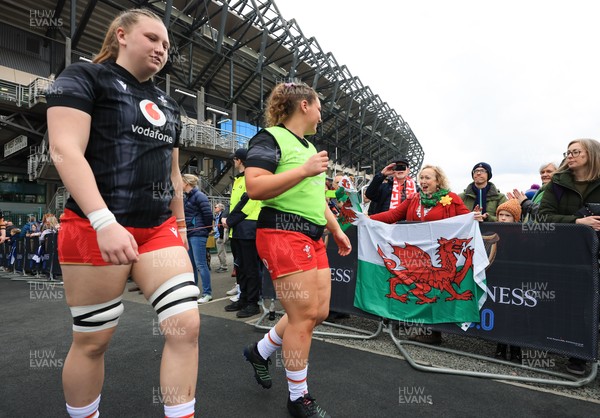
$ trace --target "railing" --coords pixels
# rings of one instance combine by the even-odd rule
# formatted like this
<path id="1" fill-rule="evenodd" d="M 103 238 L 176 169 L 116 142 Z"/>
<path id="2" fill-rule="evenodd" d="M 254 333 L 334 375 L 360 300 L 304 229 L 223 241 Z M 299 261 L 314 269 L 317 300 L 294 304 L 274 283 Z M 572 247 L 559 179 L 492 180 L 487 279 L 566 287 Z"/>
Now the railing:
<path id="1" fill-rule="evenodd" d="M 182 145 L 188 147 L 196 147 L 233 152 L 238 148 L 245 147 L 250 138 L 246 136 L 228 131 L 216 128 L 210 125 L 202 124 L 188 124 L 184 123 L 181 135 Z"/>
<path id="2" fill-rule="evenodd" d="M 54 213 L 58 220 L 64 211 L 65 207 L 67 201 L 70 196 L 70 194 L 66 188 L 67 187 L 59 187 L 56 192 L 49 204 L 47 205 L 49 212 Z"/>
<path id="3" fill-rule="evenodd" d="M 223 196 L 210 182 L 207 178 L 203 176 L 199 176 L 199 180 L 200 184 L 198 185 L 199 190 L 201 190 L 206 194 L 209 196 L 213 196 L 217 198 L 223 198 Z"/>
<path id="4" fill-rule="evenodd" d="M 14 103 L 17 107 L 25 106 L 30 108 L 41 102 L 45 102 L 45 93 L 51 88 L 53 81 L 47 78 L 37 77 L 33 82 L 28 85 L 23 85 L 5 80 L 0 80 L 0 100 Z"/>

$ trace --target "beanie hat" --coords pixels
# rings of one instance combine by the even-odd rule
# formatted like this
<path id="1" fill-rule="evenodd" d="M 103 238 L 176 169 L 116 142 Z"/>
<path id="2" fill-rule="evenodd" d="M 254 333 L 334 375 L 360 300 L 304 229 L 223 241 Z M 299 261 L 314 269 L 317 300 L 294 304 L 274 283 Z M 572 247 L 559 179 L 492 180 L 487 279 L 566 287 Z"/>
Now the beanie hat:
<path id="1" fill-rule="evenodd" d="M 496 212 L 496 217 L 498 217 L 500 211 L 506 211 L 510 213 L 513 217 L 515 222 L 519 222 L 521 217 L 521 206 L 517 199 L 510 199 L 498 206 Z"/>
<path id="2" fill-rule="evenodd" d="M 236 158 L 242 161 L 244 163 L 247 157 L 247 149 L 243 148 L 239 148 L 229 157 L 232 158 Z"/>
<path id="3" fill-rule="evenodd" d="M 492 170 L 490 165 L 484 162 L 479 162 L 481 163 L 477 163 L 473 168 L 471 174 L 473 179 L 473 172 L 478 168 L 482 168 L 486 170 L 488 174 L 488 182 L 492 177 Z"/>
<path id="4" fill-rule="evenodd" d="M 541 187 L 537 184 L 532 184 L 529 190 L 526 191 L 525 194 L 526 195 L 528 199 L 532 199 L 535 194 L 540 188 Z"/>

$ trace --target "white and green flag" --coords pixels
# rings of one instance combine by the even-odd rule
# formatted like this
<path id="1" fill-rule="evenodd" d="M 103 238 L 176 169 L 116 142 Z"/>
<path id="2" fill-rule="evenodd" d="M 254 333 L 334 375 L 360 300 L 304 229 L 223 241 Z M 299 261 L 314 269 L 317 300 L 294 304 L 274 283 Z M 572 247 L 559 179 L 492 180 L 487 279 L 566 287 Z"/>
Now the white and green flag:
<path id="1" fill-rule="evenodd" d="M 363 215 L 358 215 L 358 270 L 354 305 L 361 310 L 386 318 L 429 324 L 444 323 L 467 323 L 480 321 L 480 310 L 486 299 L 485 269 L 489 263 L 477 220 L 470 213 L 438 221 L 391 225 L 369 219 Z"/>

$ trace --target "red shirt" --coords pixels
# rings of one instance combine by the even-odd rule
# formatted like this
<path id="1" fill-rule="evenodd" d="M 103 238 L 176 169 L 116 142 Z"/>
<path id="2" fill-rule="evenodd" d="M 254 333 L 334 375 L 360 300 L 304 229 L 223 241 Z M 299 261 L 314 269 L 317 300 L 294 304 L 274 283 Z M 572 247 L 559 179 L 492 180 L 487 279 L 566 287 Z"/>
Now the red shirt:
<path id="1" fill-rule="evenodd" d="M 451 201 L 445 205 L 440 201 L 425 214 L 425 209 L 420 203 L 420 193 L 416 193 L 403 202 L 396 208 L 370 216 L 371 219 L 390 224 L 403 220 L 410 221 L 432 221 L 444 219 L 459 215 L 466 214 L 470 212 L 458 195 L 450 191 L 443 199 L 445 202 L 447 197 L 451 198 Z"/>

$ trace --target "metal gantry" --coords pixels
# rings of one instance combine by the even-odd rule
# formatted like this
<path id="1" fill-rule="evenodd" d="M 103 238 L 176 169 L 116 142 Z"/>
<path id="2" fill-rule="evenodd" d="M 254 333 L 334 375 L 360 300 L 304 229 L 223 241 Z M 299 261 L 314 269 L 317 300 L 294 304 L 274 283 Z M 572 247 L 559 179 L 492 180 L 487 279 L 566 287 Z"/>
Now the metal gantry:
<path id="1" fill-rule="evenodd" d="M 413 169 L 420 167 L 424 156 L 423 149 L 406 121 L 345 66 L 339 64 L 333 54 L 324 52 L 315 37 L 307 38 L 294 18 L 283 18 L 274 0 L 251 0 L 229 1 L 212 0 L 126 1 L 100 0 L 71 0 L 67 8 L 64 0 L 8 0 L 0 3 L 0 15 L 6 16 L 3 24 L 11 28 L 27 30 L 32 36 L 37 36 L 58 51 L 67 48 L 66 59 L 52 65 L 52 72 L 58 72 L 70 61 L 75 61 L 81 56 L 91 56 L 100 49 L 104 34 L 111 20 L 119 11 L 134 7 L 148 7 L 162 17 L 168 29 L 171 43 L 169 64 L 156 79 L 178 101 L 188 116 L 195 116 L 200 123 L 206 109 L 198 109 L 199 101 L 174 89 L 194 92 L 202 90 L 206 107 L 229 110 L 235 105 L 237 120 L 250 123 L 258 127 L 262 126 L 264 101 L 276 82 L 295 80 L 306 82 L 318 92 L 322 105 L 322 123 L 314 139 L 318 148 L 327 150 L 336 163 L 352 172 L 371 165 L 370 173 L 379 169 L 401 154 L 407 156 Z M 47 10 L 62 22 L 61 26 L 37 31 L 29 27 L 31 10 Z M 164 81 L 167 73 L 171 76 L 169 82 Z M 46 78 L 50 74 L 36 74 Z"/>

